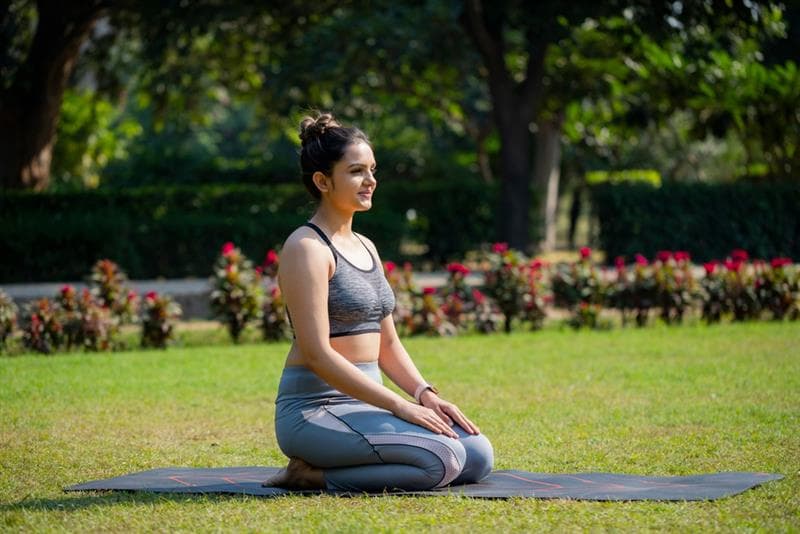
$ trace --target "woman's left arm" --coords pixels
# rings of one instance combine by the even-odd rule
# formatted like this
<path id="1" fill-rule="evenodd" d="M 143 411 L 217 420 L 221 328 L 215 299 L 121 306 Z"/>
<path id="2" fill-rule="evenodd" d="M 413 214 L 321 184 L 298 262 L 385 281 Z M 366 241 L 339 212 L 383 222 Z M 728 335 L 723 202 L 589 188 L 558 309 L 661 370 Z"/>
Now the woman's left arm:
<path id="1" fill-rule="evenodd" d="M 397 334 L 391 313 L 381 321 L 381 336 L 379 356 L 379 365 L 382 371 L 396 384 L 411 396 L 416 392 L 417 388 L 426 383 L 405 349 Z M 454 422 L 471 434 L 480 434 L 479 428 L 466 417 L 456 405 L 441 398 L 429 388 L 421 393 L 419 400 L 422 405 L 435 411 L 441 419 L 451 426 Z"/>
<path id="2" fill-rule="evenodd" d="M 391 313 L 381 320 L 381 328 L 379 358 L 379 365 L 382 371 L 396 384 L 408 394 L 413 397 L 419 387 L 426 383 L 402 344 L 397 333 Z M 426 389 L 420 395 L 418 401 L 424 406 L 433 410 L 447 424 L 451 426 L 455 423 L 471 434 L 480 434 L 479 428 L 464 415 L 456 405 L 441 398 L 430 389 Z M 368 244 L 370 249 L 379 265 L 383 265 L 373 242 L 364 236 L 360 236 Z"/>

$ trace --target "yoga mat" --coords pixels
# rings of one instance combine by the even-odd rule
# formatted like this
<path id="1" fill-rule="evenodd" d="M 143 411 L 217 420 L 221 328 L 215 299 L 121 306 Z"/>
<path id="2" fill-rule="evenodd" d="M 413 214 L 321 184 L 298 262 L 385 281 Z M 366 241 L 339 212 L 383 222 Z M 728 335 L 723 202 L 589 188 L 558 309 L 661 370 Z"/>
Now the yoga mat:
<path id="1" fill-rule="evenodd" d="M 522 497 L 549 499 L 556 498 L 599 501 L 632 501 L 645 500 L 678 501 L 711 500 L 733 495 L 769 481 L 784 478 L 780 475 L 764 473 L 732 472 L 687 476 L 659 477 L 602 473 L 555 474 L 534 473 L 515 470 L 497 470 L 479 483 L 418 492 L 386 492 L 390 495 L 459 495 L 478 498 L 499 498 Z M 333 493 L 320 491 L 292 492 L 281 488 L 261 487 L 261 483 L 280 469 L 272 467 L 228 467 L 224 468 L 161 468 L 70 486 L 64 491 L 108 490 L 152 492 L 156 493 L 237 494 L 271 497 L 296 493 L 310 494 Z"/>

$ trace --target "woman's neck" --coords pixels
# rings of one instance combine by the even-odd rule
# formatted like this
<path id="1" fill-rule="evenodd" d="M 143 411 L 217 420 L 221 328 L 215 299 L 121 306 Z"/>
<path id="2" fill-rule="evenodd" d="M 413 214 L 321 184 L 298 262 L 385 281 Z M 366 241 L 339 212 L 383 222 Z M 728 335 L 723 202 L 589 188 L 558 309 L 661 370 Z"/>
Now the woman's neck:
<path id="1" fill-rule="evenodd" d="M 310 222 L 313 222 L 328 232 L 330 236 L 336 234 L 345 237 L 352 237 L 353 234 L 352 229 L 353 213 L 342 213 L 332 208 L 323 202 L 312 217 Z"/>

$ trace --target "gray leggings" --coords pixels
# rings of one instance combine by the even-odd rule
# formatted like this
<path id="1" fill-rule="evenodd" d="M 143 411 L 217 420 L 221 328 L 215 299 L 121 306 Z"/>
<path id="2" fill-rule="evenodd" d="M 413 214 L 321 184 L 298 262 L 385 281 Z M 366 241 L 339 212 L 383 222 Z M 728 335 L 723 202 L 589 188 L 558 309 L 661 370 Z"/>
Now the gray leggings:
<path id="1" fill-rule="evenodd" d="M 410 491 L 430 489 L 447 485 L 477 482 L 491 471 L 493 463 L 493 449 L 486 436 L 468 434 L 458 426 L 453 427 L 460 439 L 449 438 L 398 418 L 388 411 L 357 400 L 334 389 L 310 370 L 301 366 L 291 366 L 284 369 L 276 402 L 276 436 L 281 449 L 288 457 L 296 457 L 323 469 L 327 490 L 371 492 L 393 489 Z M 382 382 L 377 361 L 356 365 L 360 370 L 377 382 Z"/>

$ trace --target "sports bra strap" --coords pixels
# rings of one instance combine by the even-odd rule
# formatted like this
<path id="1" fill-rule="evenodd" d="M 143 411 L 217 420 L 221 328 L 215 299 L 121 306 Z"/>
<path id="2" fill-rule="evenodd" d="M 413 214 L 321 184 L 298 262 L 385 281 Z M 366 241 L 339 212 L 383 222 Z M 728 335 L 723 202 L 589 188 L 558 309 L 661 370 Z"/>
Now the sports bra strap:
<path id="1" fill-rule="evenodd" d="M 325 241 L 327 245 L 332 247 L 332 243 L 322 230 L 316 225 L 309 221 L 304 224 L 304 226 L 307 226 L 311 228 Z"/>

